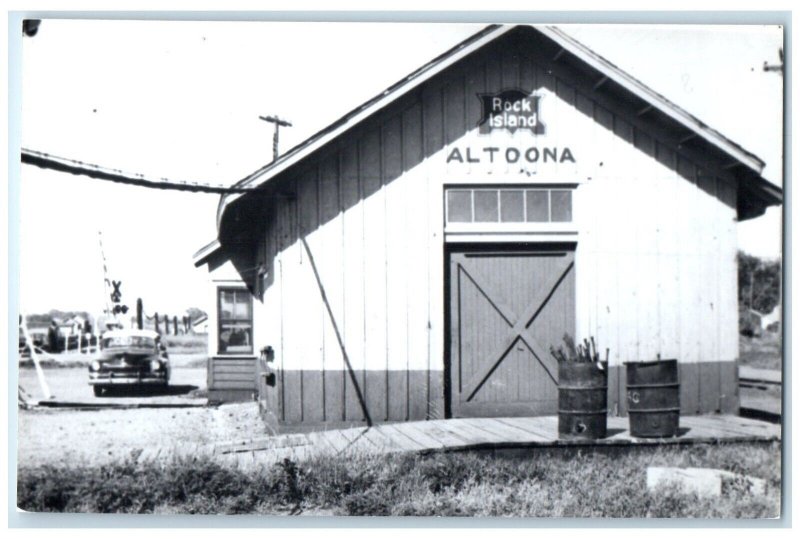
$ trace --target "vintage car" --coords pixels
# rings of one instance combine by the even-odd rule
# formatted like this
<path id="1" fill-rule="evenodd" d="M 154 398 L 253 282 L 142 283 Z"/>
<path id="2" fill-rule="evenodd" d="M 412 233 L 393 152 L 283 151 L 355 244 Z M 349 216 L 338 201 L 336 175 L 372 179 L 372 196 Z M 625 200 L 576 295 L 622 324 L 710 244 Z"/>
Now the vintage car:
<path id="1" fill-rule="evenodd" d="M 134 329 L 118 329 L 103 333 L 100 342 L 100 357 L 92 362 L 89 367 L 89 383 L 93 388 L 95 396 L 101 396 L 106 389 L 116 386 L 150 386 L 155 385 L 166 386 L 169 381 L 171 369 L 167 351 L 160 339 L 160 335 L 154 331 Z"/>

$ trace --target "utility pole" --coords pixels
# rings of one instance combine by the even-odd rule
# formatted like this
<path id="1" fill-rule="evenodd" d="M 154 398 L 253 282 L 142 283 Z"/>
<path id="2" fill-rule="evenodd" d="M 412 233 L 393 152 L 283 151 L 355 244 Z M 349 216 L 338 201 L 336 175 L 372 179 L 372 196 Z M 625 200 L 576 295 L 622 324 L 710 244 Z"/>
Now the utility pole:
<path id="1" fill-rule="evenodd" d="M 290 127 L 293 125 L 291 123 L 276 116 L 259 116 L 259 119 L 274 124 L 273 147 L 273 161 L 277 160 L 279 153 L 278 145 L 279 141 L 279 129 L 281 126 L 286 127 Z"/>

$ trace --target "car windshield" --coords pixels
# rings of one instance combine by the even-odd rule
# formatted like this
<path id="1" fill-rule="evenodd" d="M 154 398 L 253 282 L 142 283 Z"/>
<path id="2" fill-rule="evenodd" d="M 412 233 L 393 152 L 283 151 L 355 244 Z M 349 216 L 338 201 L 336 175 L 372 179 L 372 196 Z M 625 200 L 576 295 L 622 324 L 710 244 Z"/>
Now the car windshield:
<path id="1" fill-rule="evenodd" d="M 126 348 L 124 347 L 140 348 L 155 349 L 156 347 L 155 341 L 153 338 L 144 336 L 114 336 L 105 338 L 102 341 L 102 348 L 106 349 L 113 348 Z"/>

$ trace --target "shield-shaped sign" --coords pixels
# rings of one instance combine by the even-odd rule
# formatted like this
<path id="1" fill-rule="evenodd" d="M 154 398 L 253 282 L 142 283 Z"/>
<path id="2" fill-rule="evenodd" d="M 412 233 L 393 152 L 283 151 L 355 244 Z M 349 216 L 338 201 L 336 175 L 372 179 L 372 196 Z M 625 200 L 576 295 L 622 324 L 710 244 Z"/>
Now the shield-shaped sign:
<path id="1" fill-rule="evenodd" d="M 512 133 L 519 129 L 528 129 L 535 134 L 544 134 L 545 126 L 541 120 L 539 112 L 539 104 L 541 96 L 517 89 L 505 89 L 498 93 L 477 94 L 482 106 L 482 116 L 478 123 L 481 133 L 488 133 L 496 129 L 507 129 Z"/>

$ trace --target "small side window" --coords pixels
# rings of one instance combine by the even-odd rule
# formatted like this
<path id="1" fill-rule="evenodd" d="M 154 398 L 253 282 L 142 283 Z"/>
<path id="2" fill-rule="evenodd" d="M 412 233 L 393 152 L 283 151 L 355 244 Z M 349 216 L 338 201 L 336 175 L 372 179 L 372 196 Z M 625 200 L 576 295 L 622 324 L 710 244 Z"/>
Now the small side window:
<path id="1" fill-rule="evenodd" d="M 253 339 L 252 298 L 246 289 L 229 289 L 221 288 L 218 292 L 218 354 L 253 354 Z"/>

